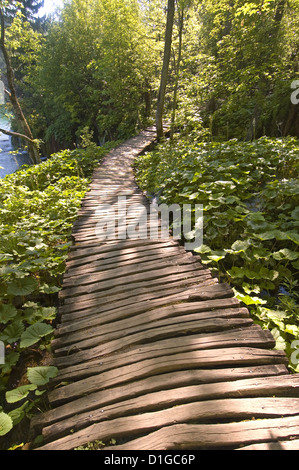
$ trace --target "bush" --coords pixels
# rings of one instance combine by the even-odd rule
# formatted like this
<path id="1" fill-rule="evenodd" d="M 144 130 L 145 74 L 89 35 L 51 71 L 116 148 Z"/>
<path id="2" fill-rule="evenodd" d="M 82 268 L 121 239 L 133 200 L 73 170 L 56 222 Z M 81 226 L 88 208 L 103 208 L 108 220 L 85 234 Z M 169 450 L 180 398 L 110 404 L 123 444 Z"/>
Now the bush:
<path id="1" fill-rule="evenodd" d="M 28 369 L 24 384 L 16 387 L 15 372 L 32 351 L 46 351 L 49 347 L 56 315 L 57 294 L 60 289 L 62 276 L 65 270 L 65 263 L 71 243 L 70 238 L 72 227 L 83 197 L 86 193 L 93 170 L 109 148 L 89 148 L 84 150 L 80 149 L 72 151 L 66 150 L 54 155 L 47 161 L 39 165 L 24 167 L 0 181 L 0 270 L 1 274 L 0 289 L 0 340 L 5 344 L 5 364 L 0 365 L 0 394 L 4 409 L 0 408 L 0 436 L 6 434 L 30 412 L 42 394 L 38 387 L 45 384 L 56 372 L 53 366 L 41 366 Z M 13 384 L 11 378 L 13 374 L 14 378 Z"/>
<path id="2" fill-rule="evenodd" d="M 265 137 L 253 142 L 241 142 L 234 140 L 222 143 L 216 142 L 194 144 L 183 140 L 172 145 L 168 141 L 153 152 L 140 157 L 136 164 L 136 176 L 141 187 L 148 192 L 160 194 L 159 202 L 169 204 L 203 204 L 204 222 L 204 244 L 194 250 L 201 254 L 202 262 L 215 271 L 222 281 L 229 282 L 234 288 L 236 296 L 248 306 L 255 320 L 265 328 L 270 328 L 276 340 L 276 348 L 285 349 L 290 356 L 292 352 L 292 341 L 299 337 L 298 275 L 299 261 L 299 237 L 298 233 L 299 221 L 299 189 L 298 178 L 299 156 L 299 141 L 293 138 L 281 139 L 269 139 Z M 290 364 L 292 370 L 299 372 L 298 366 Z"/>

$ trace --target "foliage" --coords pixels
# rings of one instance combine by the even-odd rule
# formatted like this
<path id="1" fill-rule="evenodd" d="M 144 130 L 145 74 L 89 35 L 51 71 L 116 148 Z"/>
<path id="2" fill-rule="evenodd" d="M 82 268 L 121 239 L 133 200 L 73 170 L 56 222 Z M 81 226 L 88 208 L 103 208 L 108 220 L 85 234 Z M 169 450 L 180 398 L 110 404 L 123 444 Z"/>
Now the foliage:
<path id="1" fill-rule="evenodd" d="M 57 372 L 55 367 L 49 366 L 30 367 L 27 371 L 26 383 L 12 389 L 10 378 L 19 365 L 23 363 L 30 352 L 48 350 L 55 322 L 57 298 L 68 252 L 71 245 L 70 237 L 72 226 L 80 206 L 80 202 L 87 190 L 89 179 L 95 166 L 107 151 L 108 146 L 100 148 L 89 146 L 85 149 L 67 150 L 54 155 L 42 164 L 21 169 L 15 173 L 0 180 L 0 271 L 1 275 L 0 288 L 0 339 L 5 345 L 5 364 L 0 365 L 0 395 L 6 399 L 0 414 L 0 434 L 6 433 L 36 406 L 36 398 L 40 399 L 42 391 L 39 387 L 45 385 Z M 13 403 L 19 404 L 18 408 L 14 408 Z"/>
<path id="2" fill-rule="evenodd" d="M 150 194 L 159 194 L 159 203 L 203 204 L 204 216 L 204 244 L 195 250 L 202 257 L 202 263 L 217 271 L 221 280 L 231 283 L 235 289 L 236 296 L 249 307 L 256 321 L 264 327 L 271 329 L 277 341 L 277 346 L 291 353 L 290 343 L 299 336 L 298 276 L 299 260 L 299 238 L 298 234 L 299 218 L 298 204 L 299 200 L 298 170 L 299 164 L 299 142 L 293 138 L 283 139 L 270 139 L 265 137 L 253 142 L 241 142 L 234 140 L 223 143 L 212 143 L 204 142 L 192 144 L 181 139 L 171 145 L 167 142 L 156 150 L 139 158 L 136 164 L 136 174 L 139 184 Z"/>
<path id="3" fill-rule="evenodd" d="M 155 66 L 155 47 L 148 38 L 146 26 L 142 20 L 141 12 L 137 0 L 75 0 L 65 4 L 60 20 L 51 24 L 40 53 L 36 70 L 32 98 L 26 104 L 37 118 L 35 122 L 37 136 L 46 142 L 55 141 L 58 145 L 69 147 L 77 141 L 82 129 L 87 126 L 93 131 L 95 143 L 129 136 L 145 124 L 150 116 L 153 71 Z"/>

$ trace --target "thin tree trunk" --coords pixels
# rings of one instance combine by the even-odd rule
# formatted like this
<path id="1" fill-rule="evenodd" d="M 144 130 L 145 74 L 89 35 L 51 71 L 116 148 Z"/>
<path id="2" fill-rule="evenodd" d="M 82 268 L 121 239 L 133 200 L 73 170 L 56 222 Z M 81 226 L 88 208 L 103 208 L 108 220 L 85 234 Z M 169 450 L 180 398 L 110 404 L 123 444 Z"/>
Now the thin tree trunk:
<path id="1" fill-rule="evenodd" d="M 1 30 L 0 47 L 3 54 L 4 60 L 6 65 L 7 75 L 7 79 L 8 85 L 10 92 L 7 92 L 12 105 L 19 125 L 22 130 L 23 134 L 19 134 L 20 137 L 24 139 L 28 142 L 28 150 L 29 156 L 33 163 L 35 164 L 40 162 L 40 157 L 39 153 L 38 148 L 35 142 L 30 128 L 21 108 L 17 95 L 14 83 L 14 72 L 12 67 L 11 62 L 7 49 L 5 45 L 5 20 L 2 8 L 0 8 L 0 16 Z"/>
<path id="2" fill-rule="evenodd" d="M 182 9 L 179 13 L 179 44 L 178 55 L 175 81 L 173 99 L 173 106 L 171 122 L 171 128 L 170 133 L 171 139 L 173 138 L 175 122 L 177 105 L 177 96 L 179 81 L 180 70 L 182 51 L 183 30 L 184 24 L 184 7 L 182 7 Z"/>
<path id="3" fill-rule="evenodd" d="M 168 77 L 169 66 L 171 53 L 172 35 L 174 19 L 175 7 L 175 0 L 168 0 L 167 17 L 165 40 L 164 52 L 163 65 L 162 69 L 160 86 L 158 96 L 158 100 L 156 114 L 156 123 L 157 137 L 158 141 L 162 138 L 163 134 L 163 115 L 165 98 L 166 88 Z"/>

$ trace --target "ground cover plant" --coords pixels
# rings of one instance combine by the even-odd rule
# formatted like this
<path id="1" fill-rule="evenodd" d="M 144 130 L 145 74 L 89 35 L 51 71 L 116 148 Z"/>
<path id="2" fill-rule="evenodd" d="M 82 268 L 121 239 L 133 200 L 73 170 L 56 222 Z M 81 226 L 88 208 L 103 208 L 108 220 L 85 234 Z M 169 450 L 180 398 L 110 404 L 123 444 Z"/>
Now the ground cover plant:
<path id="1" fill-rule="evenodd" d="M 151 196 L 158 195 L 158 203 L 203 204 L 204 225 L 203 244 L 194 250 L 200 254 L 203 263 L 213 270 L 223 282 L 229 282 L 233 287 L 236 295 L 249 309 L 255 321 L 271 331 L 276 341 L 276 347 L 285 350 L 290 357 L 297 357 L 294 346 L 299 337 L 298 273 L 299 263 L 299 209 L 298 205 L 299 199 L 298 169 L 299 163 L 299 141 L 293 138 L 273 139 L 264 137 L 253 142 L 241 142 L 235 139 L 225 142 L 209 142 L 191 143 L 181 138 L 177 141 L 163 143 L 154 151 L 138 158 L 135 166 L 136 176 L 140 186 Z M 298 364 L 290 361 L 290 370 L 299 372 Z"/>
<path id="2" fill-rule="evenodd" d="M 50 342 L 55 324 L 57 301 L 57 297 L 65 267 L 65 262 L 71 243 L 71 230 L 83 197 L 87 191 L 92 171 L 108 150 L 108 145 L 100 148 L 92 144 L 83 149 L 65 150 L 54 155 L 42 164 L 24 168 L 0 180 L 0 341 L 5 347 L 5 360 L 0 366 L 0 436 L 5 436 L 15 426 L 41 406 L 46 385 L 51 377 L 58 372 L 48 361 Z"/>

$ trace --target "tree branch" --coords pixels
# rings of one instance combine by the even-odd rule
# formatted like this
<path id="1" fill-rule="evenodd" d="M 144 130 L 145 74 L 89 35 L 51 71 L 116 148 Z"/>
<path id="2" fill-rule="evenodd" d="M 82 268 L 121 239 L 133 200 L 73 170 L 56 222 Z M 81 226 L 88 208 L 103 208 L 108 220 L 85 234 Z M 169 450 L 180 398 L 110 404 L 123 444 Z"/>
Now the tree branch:
<path id="1" fill-rule="evenodd" d="M 1 128 L 0 127 L 0 132 L 1 132 L 7 135 L 17 137 L 22 138 L 34 144 L 34 141 L 27 136 L 26 135 L 11 131 Z"/>

